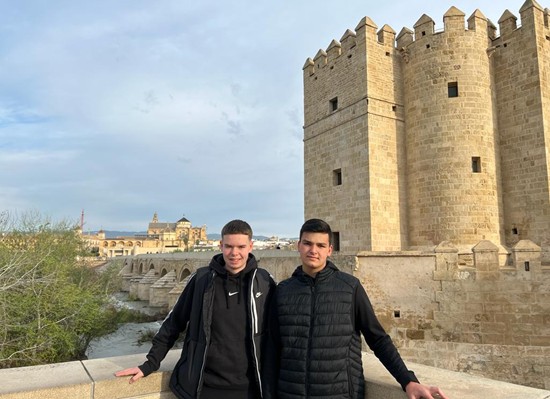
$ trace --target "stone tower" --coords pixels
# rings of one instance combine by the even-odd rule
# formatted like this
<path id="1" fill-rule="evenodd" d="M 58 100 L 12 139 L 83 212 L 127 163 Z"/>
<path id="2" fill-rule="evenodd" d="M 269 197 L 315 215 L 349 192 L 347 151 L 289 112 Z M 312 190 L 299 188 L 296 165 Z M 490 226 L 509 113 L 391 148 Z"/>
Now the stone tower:
<path id="1" fill-rule="evenodd" d="M 465 22 L 465 13 L 452 6 L 443 17 L 444 29 L 436 32 L 434 21 L 425 14 L 411 29 L 403 28 L 398 36 L 388 24 L 379 29 L 368 17 L 363 18 L 354 31 L 348 30 L 339 41 L 335 41 L 304 64 L 304 108 L 305 218 L 318 217 L 326 219 L 336 231 L 337 244 L 344 251 L 388 251 L 432 247 L 443 241 L 450 241 L 457 245 L 471 246 L 483 239 L 509 246 L 522 239 L 531 239 L 547 251 L 550 244 L 550 142 L 550 47 L 549 12 L 532 0 L 527 0 L 520 9 L 522 26 L 518 28 L 513 14 L 506 10 L 499 21 L 500 36 L 496 37 L 496 27 L 477 9 Z"/>
<path id="2" fill-rule="evenodd" d="M 452 6 L 443 18 L 445 31 L 435 33 L 433 20 L 425 15 L 414 25 L 414 41 L 411 32 L 402 33 L 397 40 L 397 47 L 402 49 L 405 57 L 402 64 L 403 76 L 407 158 L 407 179 L 409 234 L 409 245 L 414 247 L 438 244 L 442 241 L 474 245 L 483 238 L 501 244 L 502 230 L 502 207 L 499 193 L 497 131 L 493 117 L 496 113 L 496 105 L 492 95 L 491 60 L 487 53 L 494 30 L 486 18 L 477 10 L 468 20 L 468 29 L 465 29 L 465 14 Z"/>

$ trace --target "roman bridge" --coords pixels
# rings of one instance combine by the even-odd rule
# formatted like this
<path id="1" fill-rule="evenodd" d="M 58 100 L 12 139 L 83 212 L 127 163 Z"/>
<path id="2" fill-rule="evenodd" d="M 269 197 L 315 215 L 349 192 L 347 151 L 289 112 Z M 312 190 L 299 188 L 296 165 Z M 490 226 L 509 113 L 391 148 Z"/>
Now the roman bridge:
<path id="1" fill-rule="evenodd" d="M 160 313 L 166 312 L 173 307 L 187 282 L 187 278 L 199 268 L 208 265 L 212 257 L 217 252 L 177 252 L 179 253 L 156 254 L 143 254 L 124 258 L 123 268 L 120 273 L 123 280 L 122 290 L 129 292 L 130 298 L 149 302 L 150 308 L 158 308 Z M 299 257 L 296 251 L 276 250 L 264 250 L 254 252 L 260 267 L 267 269 L 274 277 L 278 281 L 288 277 L 299 263 Z"/>

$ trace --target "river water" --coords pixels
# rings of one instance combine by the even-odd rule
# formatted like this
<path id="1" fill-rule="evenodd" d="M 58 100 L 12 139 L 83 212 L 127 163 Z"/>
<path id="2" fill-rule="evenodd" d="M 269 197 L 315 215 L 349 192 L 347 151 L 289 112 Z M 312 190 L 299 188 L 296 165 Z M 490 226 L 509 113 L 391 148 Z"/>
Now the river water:
<path id="1" fill-rule="evenodd" d="M 158 321 L 142 323 L 128 323 L 120 325 L 118 329 L 114 332 L 105 336 L 92 340 L 86 352 L 88 359 L 93 359 L 134 354 L 147 353 L 151 346 L 151 342 L 145 342 L 140 344 L 138 341 L 143 335 L 149 332 L 156 333 L 160 327 L 163 320 L 160 316 Z M 116 293 L 113 298 L 117 306 L 136 310 L 149 315 L 154 315 L 158 314 L 157 310 L 153 308 L 148 308 L 148 301 L 128 301 L 128 293 Z"/>

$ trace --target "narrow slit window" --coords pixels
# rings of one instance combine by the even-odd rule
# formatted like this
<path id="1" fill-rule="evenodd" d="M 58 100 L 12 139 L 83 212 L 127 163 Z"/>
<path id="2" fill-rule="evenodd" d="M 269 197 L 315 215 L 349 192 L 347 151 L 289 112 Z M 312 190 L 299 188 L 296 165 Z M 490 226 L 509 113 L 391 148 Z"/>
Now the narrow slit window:
<path id="1" fill-rule="evenodd" d="M 330 111 L 332 112 L 337 110 L 338 108 L 338 97 L 335 97 L 329 101 L 330 107 Z"/>
<path id="2" fill-rule="evenodd" d="M 448 97 L 458 97 L 458 83 L 456 82 L 449 82 L 448 85 Z"/>
<path id="3" fill-rule="evenodd" d="M 333 251 L 340 251 L 340 233 L 338 232 L 333 232 Z"/>
<path id="4" fill-rule="evenodd" d="M 475 173 L 481 173 L 481 162 L 480 157 L 472 157 L 472 172 Z"/>
<path id="5" fill-rule="evenodd" d="M 336 186 L 342 185 L 342 173 L 341 169 L 337 169 L 333 171 L 333 185 Z"/>

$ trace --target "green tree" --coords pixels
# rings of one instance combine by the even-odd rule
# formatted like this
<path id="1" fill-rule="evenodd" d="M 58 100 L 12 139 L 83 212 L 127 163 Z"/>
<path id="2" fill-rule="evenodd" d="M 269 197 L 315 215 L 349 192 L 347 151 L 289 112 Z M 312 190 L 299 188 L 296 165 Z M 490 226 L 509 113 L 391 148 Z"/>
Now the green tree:
<path id="1" fill-rule="evenodd" d="M 53 223 L 36 213 L 28 213 L 18 219 L 3 211 L 0 215 L 0 367 L 16 367 L 73 360 L 83 357 L 90 340 L 111 330 L 114 308 L 109 305 L 109 295 L 113 286 L 112 270 L 105 276 L 86 266 L 81 259 L 86 250 L 80 236 L 72 225 L 65 222 Z"/>

